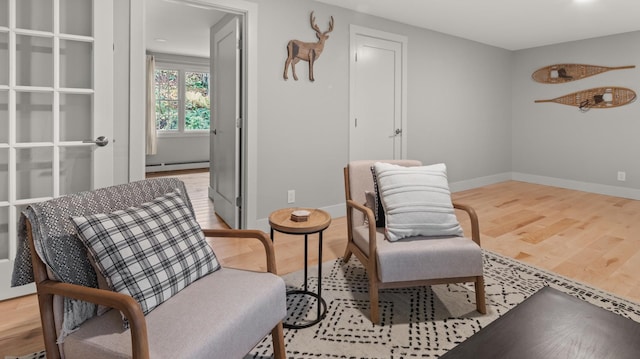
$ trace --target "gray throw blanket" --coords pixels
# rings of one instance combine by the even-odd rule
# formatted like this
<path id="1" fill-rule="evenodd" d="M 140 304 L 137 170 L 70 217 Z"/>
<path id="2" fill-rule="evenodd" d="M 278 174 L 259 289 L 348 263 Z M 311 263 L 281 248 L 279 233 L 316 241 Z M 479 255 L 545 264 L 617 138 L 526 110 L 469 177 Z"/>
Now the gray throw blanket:
<path id="1" fill-rule="evenodd" d="M 52 279 L 94 288 L 98 286 L 96 273 L 87 256 L 86 248 L 78 238 L 76 229 L 70 217 L 111 212 L 137 206 L 178 189 L 193 212 L 191 204 L 183 182 L 175 178 L 157 178 L 72 194 L 28 206 L 22 213 L 19 220 L 17 254 L 15 260 L 11 285 L 16 286 L 28 284 L 34 281 L 30 250 L 27 238 L 27 219 L 31 224 L 36 253 L 45 264 Z M 64 317 L 62 329 L 58 339 L 59 343 L 86 320 L 96 315 L 98 307 L 94 304 L 65 297 L 64 302 Z"/>

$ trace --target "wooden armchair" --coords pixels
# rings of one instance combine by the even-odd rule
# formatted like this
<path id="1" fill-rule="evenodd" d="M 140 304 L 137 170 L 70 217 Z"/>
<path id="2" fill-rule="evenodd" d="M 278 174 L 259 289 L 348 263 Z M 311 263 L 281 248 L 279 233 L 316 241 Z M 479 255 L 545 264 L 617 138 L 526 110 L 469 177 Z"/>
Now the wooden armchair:
<path id="1" fill-rule="evenodd" d="M 392 242 L 385 238 L 384 227 L 376 227 L 376 219 L 371 208 L 365 205 L 366 201 L 365 192 L 374 192 L 374 184 L 371 169 L 375 162 L 384 162 L 404 166 L 420 166 L 422 162 L 409 160 L 371 161 L 352 161 L 344 169 L 348 241 L 344 257 L 346 263 L 354 253 L 366 269 L 369 279 L 370 315 L 371 321 L 376 324 L 380 322 L 378 295 L 379 289 L 418 286 L 449 283 L 470 282 L 475 283 L 476 310 L 484 315 L 486 311 L 479 224 L 475 211 L 469 206 L 453 203 L 453 208 L 465 211 L 470 216 L 472 228 L 471 239 L 457 236 L 431 238 L 427 237 L 411 237 Z"/>
<path id="2" fill-rule="evenodd" d="M 87 253 L 79 249 L 70 217 L 126 208 L 139 204 L 179 188 L 191 208 L 184 186 L 178 179 L 152 179 L 58 198 L 33 205 L 24 212 L 21 221 L 25 243 L 18 250 L 31 252 L 33 279 L 36 283 L 45 343 L 48 358 L 116 358 L 130 357 L 138 359 L 159 358 L 241 358 L 268 334 L 272 335 L 275 358 L 285 359 L 282 319 L 286 316 L 285 283 L 277 274 L 272 242 L 264 232 L 254 230 L 206 229 L 202 231 L 206 237 L 228 237 L 262 241 L 266 254 L 267 272 L 258 272 L 227 268 L 220 268 L 196 280 L 145 315 L 138 301 L 129 295 L 102 288 L 104 284 L 99 271 L 85 275 L 74 268 L 92 269 L 94 264 L 87 265 Z M 23 269 L 27 263 L 22 263 L 14 268 L 14 284 L 20 284 L 18 278 L 28 276 Z M 122 315 L 128 320 L 129 328 L 124 329 Z M 77 328 L 70 328 L 69 321 L 79 324 Z M 69 264 L 75 259 L 81 264 Z M 17 260 L 25 257 L 19 253 Z M 67 261 L 62 264 L 53 261 Z"/>

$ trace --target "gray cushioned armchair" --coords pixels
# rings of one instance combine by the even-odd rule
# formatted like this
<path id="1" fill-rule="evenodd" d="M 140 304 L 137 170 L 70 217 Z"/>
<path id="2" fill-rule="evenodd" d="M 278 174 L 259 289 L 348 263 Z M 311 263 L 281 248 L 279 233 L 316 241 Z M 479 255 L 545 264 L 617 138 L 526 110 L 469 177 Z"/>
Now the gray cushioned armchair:
<path id="1" fill-rule="evenodd" d="M 406 238 L 392 242 L 385 238 L 384 227 L 377 228 L 373 210 L 366 206 L 366 192 L 374 192 L 374 184 L 371 169 L 375 162 L 384 162 L 402 166 L 421 166 L 421 162 L 413 160 L 393 160 L 383 161 L 364 160 L 351 162 L 344 169 L 348 241 L 343 261 L 348 262 L 353 253 L 363 263 L 369 279 L 370 313 L 371 322 L 380 323 L 378 296 L 378 289 L 431 285 L 447 283 L 471 282 L 475 283 L 476 310 L 484 315 L 486 311 L 479 224 L 475 211 L 470 207 L 453 202 L 453 208 L 464 211 L 470 216 L 472 228 L 471 238 L 455 236 L 433 238 L 419 236 Z"/>
<path id="2" fill-rule="evenodd" d="M 226 268 L 220 268 L 196 280 L 151 311 L 145 317 L 138 302 L 133 297 L 107 289 L 101 289 L 104 278 L 100 279 L 87 257 L 87 253 L 78 239 L 71 217 L 110 212 L 139 205 L 177 189 L 193 212 L 184 184 L 176 179 L 164 178 L 140 181 L 66 196 L 31 205 L 21 215 L 19 248 L 14 269 L 13 286 L 35 281 L 40 308 L 47 358 L 170 358 L 241 358 L 271 332 L 275 358 L 285 359 L 282 320 L 286 315 L 285 283 L 276 273 L 275 258 L 272 242 L 264 232 L 252 230 L 203 230 L 205 237 L 233 237 L 242 240 L 258 240 L 264 245 L 268 273 Z M 130 328 L 124 329 L 121 313 L 129 320 Z M 100 311 L 107 311 L 101 315 L 96 315 Z"/>

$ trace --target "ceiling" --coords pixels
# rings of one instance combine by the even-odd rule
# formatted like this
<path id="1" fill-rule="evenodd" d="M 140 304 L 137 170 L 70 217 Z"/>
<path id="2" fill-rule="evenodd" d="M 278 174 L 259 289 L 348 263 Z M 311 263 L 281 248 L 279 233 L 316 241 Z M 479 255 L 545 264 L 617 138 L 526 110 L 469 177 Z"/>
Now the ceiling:
<path id="1" fill-rule="evenodd" d="M 226 13 L 210 9 L 205 6 L 196 6 L 169 0 L 145 0 L 145 38 L 147 51 L 209 58 L 209 29 L 223 17 Z"/>
<path id="2" fill-rule="evenodd" d="M 456 36 L 509 50 L 516 50 L 640 30 L 640 0 L 316 0 L 321 2 Z M 205 57 L 209 57 L 208 29 L 223 17 L 225 13 L 204 7 L 182 4 L 175 0 L 145 0 L 146 12 L 146 37 L 147 49 L 151 51 Z"/>
<path id="3" fill-rule="evenodd" d="M 392 0 L 316 0 L 321 2 L 448 34 L 510 50 L 516 50 L 640 30 L 640 0 Z"/>

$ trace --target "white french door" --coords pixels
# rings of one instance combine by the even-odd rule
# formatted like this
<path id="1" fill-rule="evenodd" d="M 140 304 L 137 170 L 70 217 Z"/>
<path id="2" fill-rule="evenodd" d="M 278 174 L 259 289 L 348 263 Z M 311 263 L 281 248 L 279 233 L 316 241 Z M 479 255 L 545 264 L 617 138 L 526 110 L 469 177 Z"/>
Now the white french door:
<path id="1" fill-rule="evenodd" d="M 110 142 L 113 132 L 113 0 L 0 0 L 0 300 L 24 294 L 33 291 L 33 286 L 10 288 L 10 280 L 17 243 L 17 223 L 21 211 L 30 204 L 71 193 L 111 185 L 113 181 L 113 147 Z"/>

